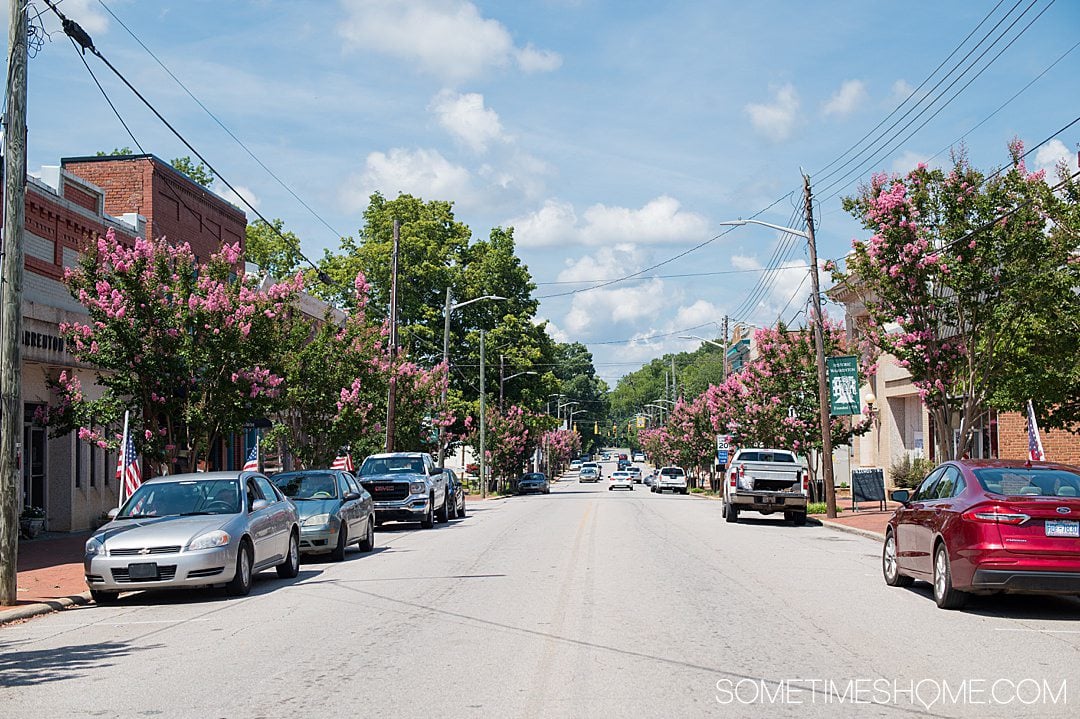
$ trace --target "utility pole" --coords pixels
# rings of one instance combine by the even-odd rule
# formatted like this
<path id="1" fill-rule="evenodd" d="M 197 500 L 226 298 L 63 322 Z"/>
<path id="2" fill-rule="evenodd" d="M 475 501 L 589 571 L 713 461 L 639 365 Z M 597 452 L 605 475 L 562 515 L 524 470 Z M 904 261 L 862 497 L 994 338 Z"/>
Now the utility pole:
<path id="1" fill-rule="evenodd" d="M 450 318 L 452 307 L 451 287 L 448 285 L 446 289 L 446 295 L 444 311 L 443 365 L 447 368 L 447 381 L 443 384 L 441 396 L 441 404 L 443 411 L 447 411 L 449 376 L 449 350 Z M 441 422 L 438 431 L 438 442 L 437 461 L 438 467 L 443 468 L 445 464 L 445 428 Z"/>
<path id="2" fill-rule="evenodd" d="M 385 452 L 394 452 L 394 438 L 396 427 L 396 366 L 398 347 L 398 274 L 400 234 L 400 221 L 395 218 L 393 222 L 393 239 L 391 259 L 391 284 L 389 318 L 389 345 L 391 357 L 391 372 L 389 383 L 386 429 Z"/>
<path id="3" fill-rule="evenodd" d="M 671 401 L 676 402 L 678 398 L 675 364 L 675 358 L 673 354 L 671 357 Z"/>
<path id="4" fill-rule="evenodd" d="M 499 378 L 500 376 L 499 387 L 499 409 L 500 415 L 504 410 L 504 393 L 505 371 L 505 356 L 500 353 L 500 371 Z"/>
<path id="5" fill-rule="evenodd" d="M 812 296 L 815 346 L 817 358 L 818 387 L 820 420 L 822 436 L 822 456 L 823 478 L 827 517 L 836 518 L 836 506 L 833 470 L 831 423 L 827 385 L 824 340 L 824 320 L 822 312 L 813 214 L 812 195 L 809 176 L 804 174 L 804 196 L 812 287 Z"/>
<path id="6" fill-rule="evenodd" d="M 485 454 L 486 428 L 485 367 L 485 347 L 484 343 L 485 333 L 481 328 L 480 333 L 480 409 L 479 432 L 479 461 L 481 492 L 481 498 L 486 497 L 487 490 L 486 473 L 486 458 Z"/>
<path id="7" fill-rule="evenodd" d="M 25 204 L 26 152 L 27 41 L 27 5 L 25 0 L 9 0 L 9 54 L 6 90 L 8 98 L 4 121 L 3 161 L 4 198 L 3 255 L 0 267 L 0 396 L 0 605 L 12 605 L 17 601 L 18 499 L 19 475 L 17 437 L 21 436 L 22 409 L 21 404 L 21 354 L 18 342 L 22 326 L 21 301 L 24 257 L 22 250 Z"/>
<path id="8" fill-rule="evenodd" d="M 722 370 L 724 379 L 728 378 L 729 370 L 728 358 L 729 338 L 729 318 L 726 314 L 723 319 L 723 350 L 724 350 Z"/>

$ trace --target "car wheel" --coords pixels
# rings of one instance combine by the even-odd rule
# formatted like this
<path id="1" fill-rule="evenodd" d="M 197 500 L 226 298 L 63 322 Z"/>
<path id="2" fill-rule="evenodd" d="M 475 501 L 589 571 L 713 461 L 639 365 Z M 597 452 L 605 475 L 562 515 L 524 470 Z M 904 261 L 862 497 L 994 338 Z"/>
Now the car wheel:
<path id="1" fill-rule="evenodd" d="M 437 513 L 437 518 L 439 523 L 446 523 L 449 519 L 449 508 L 447 502 L 447 498 L 444 494 L 444 500 L 440 508 Z"/>
<path id="2" fill-rule="evenodd" d="M 791 520 L 795 526 L 802 526 L 806 524 L 807 518 L 807 514 L 804 512 L 793 512 Z"/>
<path id="3" fill-rule="evenodd" d="M 610 491 L 612 491 L 613 487 L 609 486 L 608 489 Z"/>
<path id="4" fill-rule="evenodd" d="M 233 579 L 226 586 L 226 593 L 232 596 L 246 596 L 250 591 L 252 584 L 252 571 L 253 559 L 251 546 L 247 541 L 243 541 L 238 548 L 236 569 Z"/>
<path id="5" fill-rule="evenodd" d="M 953 587 L 951 573 L 951 569 L 947 550 L 944 544 L 939 544 L 935 552 L 933 585 L 935 602 L 940 609 L 954 609 L 963 606 L 967 599 L 967 595 Z"/>
<path id="6" fill-rule="evenodd" d="M 738 510 L 734 505 L 729 504 L 725 516 L 725 518 L 728 523 L 736 523 L 738 520 Z"/>
<path id="7" fill-rule="evenodd" d="M 728 512 L 728 505 L 726 501 L 723 501 L 721 507 L 721 516 L 726 519 Z"/>
<path id="8" fill-rule="evenodd" d="M 460 509 L 458 513 L 459 518 L 463 518 L 466 517 L 466 503 L 463 497 L 462 502 Z"/>
<path id="9" fill-rule="evenodd" d="M 429 499 L 428 508 L 424 518 L 420 522 L 422 529 L 429 529 L 434 527 L 435 522 L 433 502 L 433 499 Z"/>
<path id="10" fill-rule="evenodd" d="M 900 573 L 896 548 L 895 534 L 890 530 L 887 534 L 883 548 L 882 557 L 882 564 L 883 574 L 885 581 L 888 586 L 899 587 L 905 587 L 909 586 L 913 583 L 913 579 Z"/>
<path id="11" fill-rule="evenodd" d="M 283 562 L 276 566 L 277 575 L 281 578 L 293 578 L 297 576 L 299 572 L 299 544 L 296 532 L 290 535 L 289 545 L 286 558 Z"/>
<path id="12" fill-rule="evenodd" d="M 373 550 L 375 542 L 374 533 L 374 522 L 370 517 L 366 525 L 366 533 L 364 538 L 359 541 L 359 548 L 361 552 L 369 552 Z"/>
<path id="13" fill-rule="evenodd" d="M 448 519 L 456 519 L 458 511 L 457 508 L 457 502 L 455 498 L 448 508 Z"/>
<path id="14" fill-rule="evenodd" d="M 332 561 L 339 562 L 345 560 L 346 547 L 348 543 L 348 529 L 346 521 L 341 521 L 340 528 L 338 535 L 338 540 L 330 555 Z"/>
<path id="15" fill-rule="evenodd" d="M 119 592 L 99 590 L 90 590 L 91 597 L 97 605 L 109 605 L 117 603 L 119 599 Z"/>

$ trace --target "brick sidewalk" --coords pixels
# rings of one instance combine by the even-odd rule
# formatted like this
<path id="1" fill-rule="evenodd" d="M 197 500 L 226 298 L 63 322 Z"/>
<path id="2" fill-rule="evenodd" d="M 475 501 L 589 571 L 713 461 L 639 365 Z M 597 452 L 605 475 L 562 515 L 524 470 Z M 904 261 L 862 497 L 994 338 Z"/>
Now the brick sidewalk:
<path id="1" fill-rule="evenodd" d="M 820 521 L 823 525 L 843 531 L 848 531 L 865 536 L 883 540 L 886 527 L 896 508 L 901 505 L 891 501 L 886 503 L 887 510 L 879 510 L 879 503 L 863 503 L 864 510 L 852 511 L 849 498 L 846 505 L 838 497 L 838 508 L 844 509 L 833 519 L 829 519 L 823 515 L 810 515 L 814 519 Z"/>
<path id="2" fill-rule="evenodd" d="M 0 607 L 0 624 L 16 620 L 87 601 L 87 589 L 84 579 L 83 564 L 84 546 L 90 532 L 67 534 L 56 534 L 35 539 L 19 541 L 17 564 L 17 601 L 14 606 Z"/>

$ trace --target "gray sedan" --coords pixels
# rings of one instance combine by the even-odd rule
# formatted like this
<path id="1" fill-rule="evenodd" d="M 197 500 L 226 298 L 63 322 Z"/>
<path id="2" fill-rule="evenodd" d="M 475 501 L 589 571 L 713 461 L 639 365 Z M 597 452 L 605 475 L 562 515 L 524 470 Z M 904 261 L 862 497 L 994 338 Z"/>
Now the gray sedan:
<path id="1" fill-rule="evenodd" d="M 300 518 L 300 551 L 305 554 L 321 554 L 329 552 L 333 561 L 343 561 L 348 544 L 357 544 L 362 552 L 372 551 L 374 544 L 374 517 L 372 496 L 359 485 L 350 473 L 339 470 L 303 470 L 276 474 L 271 480 L 276 487 L 296 504 Z"/>
<path id="2" fill-rule="evenodd" d="M 273 567 L 283 579 L 297 576 L 299 569 L 299 525 L 296 507 L 260 473 L 236 471 L 177 475 L 149 479 L 140 486 L 107 524 L 96 531 L 87 541 L 84 562 L 85 578 L 95 601 L 100 604 L 113 603 L 121 591 L 223 585 L 231 595 L 246 595 L 250 590 L 254 573 Z"/>

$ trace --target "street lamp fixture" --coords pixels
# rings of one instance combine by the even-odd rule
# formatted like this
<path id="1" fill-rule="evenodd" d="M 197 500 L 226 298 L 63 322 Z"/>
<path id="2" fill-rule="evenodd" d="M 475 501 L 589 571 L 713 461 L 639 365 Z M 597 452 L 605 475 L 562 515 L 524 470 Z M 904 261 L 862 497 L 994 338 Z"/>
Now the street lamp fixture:
<path id="1" fill-rule="evenodd" d="M 470 304 L 484 300 L 506 300 L 507 298 L 496 295 L 486 295 L 457 303 L 452 303 L 451 287 L 446 288 L 446 298 L 444 310 L 443 364 L 449 369 L 449 351 L 450 317 L 453 311 Z M 445 427 L 440 425 L 438 433 L 438 450 L 437 454 L 438 466 L 442 469 L 445 459 L 445 449 L 444 445 Z M 449 380 L 449 374 L 442 390 L 442 407 L 446 409 Z M 480 421 L 482 428 L 485 420 L 482 411 Z M 481 450 L 481 464 L 483 464 L 483 450 Z M 484 364 L 481 357 L 481 365 Z"/>
<path id="2" fill-rule="evenodd" d="M 534 371 L 523 371 L 504 377 L 500 376 L 499 395 L 499 408 L 501 413 L 503 411 L 504 397 L 504 383 L 519 376 L 530 375 L 537 375 L 538 373 Z M 500 364 L 500 372 L 502 371 L 502 367 Z"/>
<path id="3" fill-rule="evenodd" d="M 726 347 L 724 344 L 711 340 L 695 335 L 681 335 L 678 339 L 691 340 L 698 340 L 704 343 L 710 344 L 725 350 L 726 352 Z"/>

